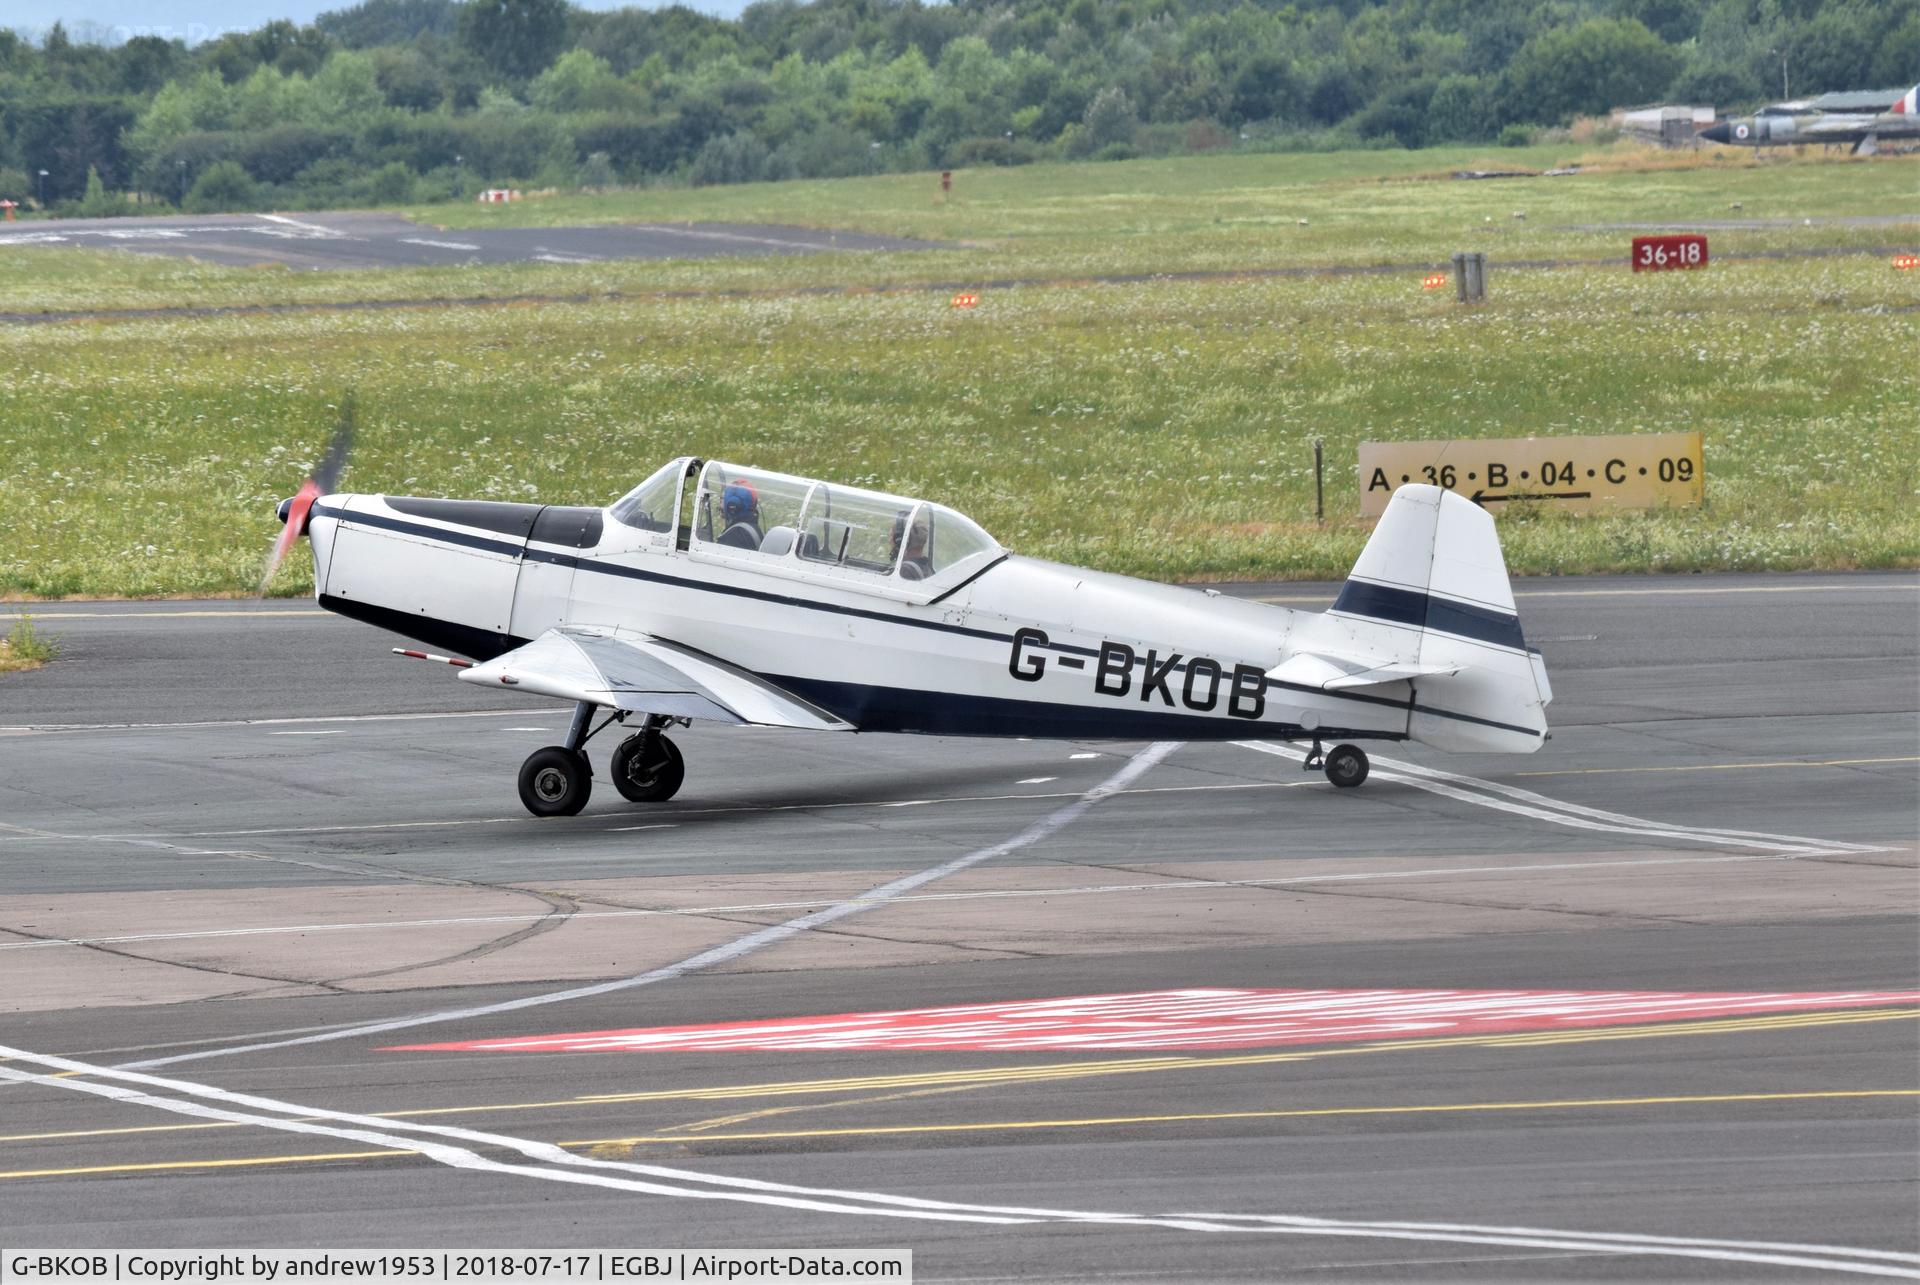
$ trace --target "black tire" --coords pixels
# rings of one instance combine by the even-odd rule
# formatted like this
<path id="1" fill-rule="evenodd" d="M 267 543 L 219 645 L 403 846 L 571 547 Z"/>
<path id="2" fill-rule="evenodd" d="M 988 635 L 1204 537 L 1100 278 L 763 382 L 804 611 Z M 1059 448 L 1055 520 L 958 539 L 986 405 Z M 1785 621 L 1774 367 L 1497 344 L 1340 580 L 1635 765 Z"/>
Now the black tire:
<path id="1" fill-rule="evenodd" d="M 1324 768 L 1327 777 L 1334 786 L 1341 788 L 1353 788 L 1359 786 L 1368 778 L 1371 763 L 1364 751 L 1354 745 L 1342 744 L 1327 753 Z"/>
<path id="2" fill-rule="evenodd" d="M 523 763 L 518 780 L 520 798 L 529 811 L 537 816 L 569 816 L 577 814 L 585 807 L 590 797 L 592 780 L 591 768 L 585 755 L 561 746 L 547 746 L 535 751 Z"/>
<path id="3" fill-rule="evenodd" d="M 651 755 L 643 758 L 641 751 L 648 739 L 643 733 L 626 739 L 617 746 L 612 757 L 610 774 L 617 790 L 627 799 L 634 802 L 663 802 L 673 797 L 682 785 L 685 773 L 684 760 L 676 745 L 663 734 L 652 737 L 654 749 Z"/>

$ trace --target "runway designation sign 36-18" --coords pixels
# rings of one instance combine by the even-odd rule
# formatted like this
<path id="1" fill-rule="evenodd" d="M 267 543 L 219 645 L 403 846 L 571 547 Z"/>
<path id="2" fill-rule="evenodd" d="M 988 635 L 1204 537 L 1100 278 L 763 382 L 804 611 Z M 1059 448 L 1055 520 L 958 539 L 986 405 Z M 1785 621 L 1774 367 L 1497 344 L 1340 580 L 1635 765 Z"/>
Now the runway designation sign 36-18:
<path id="1" fill-rule="evenodd" d="M 1358 478 L 1364 515 L 1379 516 L 1396 488 L 1411 483 L 1427 483 L 1453 490 L 1498 513 L 1514 504 L 1531 503 L 1578 512 L 1604 512 L 1699 506 L 1705 493 L 1701 434 L 1696 432 L 1613 436 L 1371 443 L 1361 443 L 1358 456 Z"/>

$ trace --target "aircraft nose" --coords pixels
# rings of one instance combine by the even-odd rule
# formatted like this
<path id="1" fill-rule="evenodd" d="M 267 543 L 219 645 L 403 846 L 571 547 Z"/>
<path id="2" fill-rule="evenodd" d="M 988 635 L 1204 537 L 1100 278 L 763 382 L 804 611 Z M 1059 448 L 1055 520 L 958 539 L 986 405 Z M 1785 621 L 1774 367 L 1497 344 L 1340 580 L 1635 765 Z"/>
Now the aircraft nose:
<path id="1" fill-rule="evenodd" d="M 283 525 L 287 522 L 293 503 L 293 497 L 289 497 L 279 502 L 276 508 L 276 516 Z"/>
<path id="2" fill-rule="evenodd" d="M 1718 122 L 1701 131 L 1698 137 L 1706 141 L 1723 144 L 1729 143 L 1731 138 L 1731 128 L 1728 122 Z"/>

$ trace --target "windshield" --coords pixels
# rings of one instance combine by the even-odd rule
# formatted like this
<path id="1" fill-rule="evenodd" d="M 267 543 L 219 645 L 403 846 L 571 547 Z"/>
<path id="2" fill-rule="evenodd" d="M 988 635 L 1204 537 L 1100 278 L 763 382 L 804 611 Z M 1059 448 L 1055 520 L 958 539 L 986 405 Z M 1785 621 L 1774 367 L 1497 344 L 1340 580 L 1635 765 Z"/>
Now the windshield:
<path id="1" fill-rule="evenodd" d="M 610 512 L 615 519 L 628 526 L 651 532 L 667 532 L 673 529 L 677 514 L 682 477 L 688 461 L 682 457 L 662 467 L 612 506 Z"/>
<path id="2" fill-rule="evenodd" d="M 930 528 L 926 554 L 933 574 L 939 574 L 963 563 L 970 563 L 979 558 L 1000 556 L 1003 551 L 996 540 L 983 529 L 963 515 L 944 506 L 929 504 L 927 508 Z"/>

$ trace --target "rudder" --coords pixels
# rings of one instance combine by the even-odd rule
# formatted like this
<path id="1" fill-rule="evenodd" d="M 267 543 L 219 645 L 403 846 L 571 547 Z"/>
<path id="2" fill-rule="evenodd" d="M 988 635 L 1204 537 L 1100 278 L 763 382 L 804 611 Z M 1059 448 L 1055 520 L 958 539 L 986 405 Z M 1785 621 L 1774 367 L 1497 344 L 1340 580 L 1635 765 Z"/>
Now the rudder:
<path id="1" fill-rule="evenodd" d="M 1478 506 L 1458 494 L 1427 484 L 1398 488 L 1329 613 L 1368 635 L 1369 649 L 1394 662 L 1441 672 L 1417 678 L 1409 728 L 1412 738 L 1448 750 L 1518 752 L 1536 750 L 1548 734 L 1544 710 L 1552 695 L 1539 654 L 1526 647 L 1493 518 Z"/>

